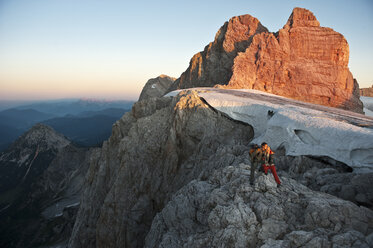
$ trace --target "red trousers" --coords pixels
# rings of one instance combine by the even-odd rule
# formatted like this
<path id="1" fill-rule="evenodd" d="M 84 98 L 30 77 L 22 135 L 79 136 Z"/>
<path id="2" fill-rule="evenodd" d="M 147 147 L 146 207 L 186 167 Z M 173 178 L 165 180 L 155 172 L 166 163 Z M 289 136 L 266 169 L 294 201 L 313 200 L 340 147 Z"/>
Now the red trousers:
<path id="1" fill-rule="evenodd" d="M 269 173 L 268 172 L 268 169 L 270 169 L 273 175 L 275 180 L 278 183 L 276 184 L 281 184 L 280 180 L 276 172 L 276 169 L 274 165 L 273 164 L 271 165 L 262 164 L 263 169 L 265 174 Z"/>

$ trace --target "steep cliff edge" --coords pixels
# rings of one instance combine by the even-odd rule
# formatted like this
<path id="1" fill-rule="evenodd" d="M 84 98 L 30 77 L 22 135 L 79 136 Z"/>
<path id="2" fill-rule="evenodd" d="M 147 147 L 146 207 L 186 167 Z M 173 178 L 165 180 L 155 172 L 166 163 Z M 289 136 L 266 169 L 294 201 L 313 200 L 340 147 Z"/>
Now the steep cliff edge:
<path id="1" fill-rule="evenodd" d="M 218 111 L 200 97 L 204 90 L 197 91 L 187 90 L 174 97 L 154 98 L 137 102 L 133 107 L 132 112 L 125 115 L 114 126 L 112 136 L 103 146 L 100 156 L 92 161 L 87 176 L 80 208 L 68 247 L 157 247 L 178 247 L 184 243 L 204 247 L 221 242 L 232 242 L 240 247 L 267 245 L 283 243 L 289 245 L 284 247 L 298 247 L 301 242 L 326 247 L 331 244 L 355 243 L 367 248 L 372 242 L 372 210 L 354 204 L 353 202 L 372 208 L 373 192 L 365 187 L 373 178 L 373 173 L 358 175 L 350 172 L 348 167 L 330 159 L 285 156 L 278 149 L 280 176 L 284 183 L 283 188 L 277 189 L 271 175 L 265 178 L 260 172 L 253 188 L 248 183 L 250 165 L 247 144 L 254 138 L 253 128 L 248 124 L 232 119 L 222 112 Z M 344 216 L 336 214 L 326 220 L 322 220 L 332 213 L 332 208 L 348 214 Z M 345 201 L 314 190 L 326 192 L 350 201 Z M 257 199 L 262 205 L 254 206 Z M 325 207 L 325 212 L 317 212 Z M 362 180 L 359 185 L 355 180 Z"/>
<path id="2" fill-rule="evenodd" d="M 219 84 L 227 84 L 232 75 L 232 68 L 234 59 L 239 52 L 244 52 L 250 43 L 254 35 L 263 32 L 268 32 L 267 28 L 262 25 L 257 18 L 247 15 L 240 15 L 242 16 L 233 17 L 221 27 L 215 36 L 215 40 L 205 47 L 204 51 L 198 53 L 193 56 L 187 69 L 173 84 L 168 91 L 171 91 L 177 89 L 183 89 L 197 87 L 210 87 Z"/>
<path id="3" fill-rule="evenodd" d="M 225 23 L 216 35 L 215 41 L 209 44 L 203 52 L 194 55 L 187 70 L 175 82 L 169 91 L 180 89 L 204 86 L 216 86 L 228 88 L 236 88 L 255 89 L 307 102 L 345 109 L 361 113 L 363 107 L 359 97 L 359 87 L 348 68 L 349 54 L 349 46 L 343 35 L 329 28 L 321 27 L 313 13 L 308 10 L 300 8 L 295 8 L 285 26 L 276 33 L 270 33 L 260 23 L 257 19 L 247 15 L 232 18 L 229 22 Z M 238 20 L 245 19 L 245 23 Z"/>
<path id="4" fill-rule="evenodd" d="M 237 165 L 243 161 L 244 156 L 237 158 L 233 154 L 247 154 L 247 145 L 253 137 L 253 130 L 249 125 L 230 119 L 213 110 L 200 99 L 195 92 L 185 92 L 174 98 L 151 98 L 147 100 L 138 102 L 134 105 L 131 113 L 127 113 L 114 125 L 112 137 L 103 145 L 100 158 L 92 163 L 89 170 L 81 204 L 69 246 L 74 247 L 141 247 L 149 230 L 155 214 L 161 210 L 175 192 L 193 179 L 202 178 L 211 173 L 214 169 L 229 165 Z"/>

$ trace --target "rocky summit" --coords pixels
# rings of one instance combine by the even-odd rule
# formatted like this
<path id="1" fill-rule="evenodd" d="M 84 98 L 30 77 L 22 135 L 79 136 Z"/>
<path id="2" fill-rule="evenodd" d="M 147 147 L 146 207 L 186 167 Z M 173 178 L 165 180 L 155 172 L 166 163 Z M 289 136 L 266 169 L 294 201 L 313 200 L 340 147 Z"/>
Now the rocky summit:
<path id="1" fill-rule="evenodd" d="M 270 32 L 255 18 L 249 15 L 234 17 L 224 24 L 217 33 L 214 41 L 205 47 L 204 51 L 194 55 L 187 70 L 177 79 L 169 90 L 181 89 L 204 86 L 215 87 L 255 89 L 307 102 L 345 109 L 362 113 L 363 105 L 359 98 L 359 86 L 348 68 L 349 56 L 349 46 L 343 35 L 327 27 L 321 27 L 313 13 L 307 9 L 295 8 L 284 27 L 274 34 Z"/>
<path id="2" fill-rule="evenodd" d="M 131 112 L 124 115 L 113 127 L 113 134 L 108 141 L 104 143 L 100 157 L 92 162 L 89 170 L 80 208 L 69 245 L 71 247 L 142 247 L 155 215 L 162 210 L 175 192 L 194 179 L 212 173 L 213 169 L 240 162 L 229 151 L 239 154 L 244 153 L 247 145 L 253 136 L 253 129 L 247 124 L 235 121 L 215 111 L 199 98 L 195 92 L 186 92 L 174 98 L 151 98 L 135 103 Z"/>
<path id="3" fill-rule="evenodd" d="M 176 79 L 163 74 L 155 78 L 149 79 L 143 88 L 139 98 L 139 101 L 152 97 L 160 97 L 164 95 L 171 86 L 172 84 Z"/>
<path id="4" fill-rule="evenodd" d="M 78 208 L 85 174 L 88 168 L 90 158 L 94 157 L 95 149 L 79 148 L 75 146 L 62 135 L 58 133 L 50 127 L 42 124 L 37 124 L 14 142 L 7 151 L 0 154 L 0 247 L 36 247 L 66 243 L 71 234 Z"/>
<path id="5" fill-rule="evenodd" d="M 349 166 L 332 159 L 312 156 L 289 156 L 280 149 L 276 150 L 279 174 L 283 184 L 278 188 L 272 176 L 258 171 L 254 185 L 249 184 L 250 166 L 248 145 L 255 136 L 252 125 L 234 119 L 213 107 L 194 90 L 184 90 L 174 97 L 150 98 L 135 103 L 131 112 L 127 113 L 114 125 L 112 136 L 104 144 L 99 156 L 92 159 L 87 175 L 80 207 L 68 247 L 326 247 L 371 247 L 373 243 L 373 231 L 372 190 L 366 187 L 373 182 L 373 173 L 355 174 Z M 267 110 L 261 114 L 267 119 Z"/>

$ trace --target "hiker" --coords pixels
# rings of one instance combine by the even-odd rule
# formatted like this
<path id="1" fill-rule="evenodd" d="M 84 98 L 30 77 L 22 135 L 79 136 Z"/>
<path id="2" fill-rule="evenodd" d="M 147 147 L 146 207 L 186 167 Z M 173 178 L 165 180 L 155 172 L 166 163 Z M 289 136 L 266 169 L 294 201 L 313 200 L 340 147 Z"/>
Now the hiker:
<path id="1" fill-rule="evenodd" d="M 280 180 L 276 172 L 276 169 L 274 163 L 274 153 L 268 145 L 267 143 L 263 142 L 261 145 L 261 149 L 263 154 L 262 157 L 262 162 L 263 162 L 262 166 L 265 174 L 267 175 L 268 171 L 268 169 L 270 169 L 274 178 L 277 183 L 277 187 L 279 187 L 281 184 Z"/>
<path id="2" fill-rule="evenodd" d="M 260 165 L 262 159 L 262 155 L 263 153 L 260 147 L 256 144 L 254 144 L 250 150 L 249 152 L 251 161 L 251 169 L 250 180 L 250 184 L 253 185 L 254 181 L 255 171 Z"/>

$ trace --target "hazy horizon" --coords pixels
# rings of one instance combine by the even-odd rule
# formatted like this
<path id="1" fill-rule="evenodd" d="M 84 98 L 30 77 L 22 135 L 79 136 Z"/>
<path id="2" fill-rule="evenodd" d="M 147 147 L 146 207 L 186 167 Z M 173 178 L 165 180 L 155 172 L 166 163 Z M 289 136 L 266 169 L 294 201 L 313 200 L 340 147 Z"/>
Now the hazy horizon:
<path id="1" fill-rule="evenodd" d="M 55 99 L 35 100 L 0 100 L 0 111 L 27 106 L 30 105 L 38 104 L 42 104 L 65 103 L 81 101 L 86 101 L 101 102 L 105 103 L 106 102 L 133 102 L 137 100 L 138 99 L 114 99 L 94 98 L 63 98 L 59 99 Z"/>
<path id="2" fill-rule="evenodd" d="M 142 88 L 148 79 L 164 74 L 177 78 L 186 70 L 193 55 L 200 51 L 213 40 L 218 29 L 233 16 L 249 14 L 255 17 L 272 32 L 278 31 L 286 22 L 294 7 L 302 7 L 311 10 L 320 22 L 321 26 L 329 27 L 344 35 L 350 46 L 350 57 L 349 68 L 361 87 L 370 87 L 373 83 L 373 77 L 371 70 L 373 63 L 373 50 L 371 44 L 373 37 L 373 2 L 367 0 L 351 1 L 275 1 L 195 1 L 181 2 L 169 1 L 145 2 L 130 2 L 114 0 L 108 1 L 43 1 L 0 1 L 0 100 L 29 100 L 33 101 L 72 98 L 85 98 L 137 100 Z"/>

